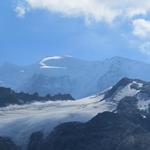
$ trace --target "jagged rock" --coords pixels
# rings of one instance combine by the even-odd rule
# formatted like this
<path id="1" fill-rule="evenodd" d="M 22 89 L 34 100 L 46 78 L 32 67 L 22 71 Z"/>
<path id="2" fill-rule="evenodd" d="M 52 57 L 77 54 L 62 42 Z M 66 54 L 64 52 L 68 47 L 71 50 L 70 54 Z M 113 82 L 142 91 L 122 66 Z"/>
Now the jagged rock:
<path id="1" fill-rule="evenodd" d="M 9 88 L 0 87 L 0 107 L 2 107 L 12 104 L 22 104 L 31 103 L 37 101 L 46 101 L 50 100 L 54 101 L 59 100 L 74 100 L 74 98 L 69 94 L 57 94 L 53 96 L 49 95 L 43 96 L 39 96 L 39 94 L 37 93 L 32 94 L 24 93 L 23 92 L 17 93 L 11 89 Z"/>

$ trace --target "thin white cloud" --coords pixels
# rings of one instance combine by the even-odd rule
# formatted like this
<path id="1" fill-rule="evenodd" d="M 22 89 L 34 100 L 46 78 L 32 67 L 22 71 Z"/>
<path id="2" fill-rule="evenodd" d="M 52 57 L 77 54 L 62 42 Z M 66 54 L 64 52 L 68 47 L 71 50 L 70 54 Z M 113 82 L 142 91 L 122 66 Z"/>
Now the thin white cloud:
<path id="1" fill-rule="evenodd" d="M 86 20 L 90 20 L 101 21 L 103 20 L 107 22 L 111 22 L 117 17 L 119 13 L 118 10 L 114 10 L 110 7 L 112 6 L 107 5 L 106 2 L 100 2 L 96 0 L 27 0 L 27 2 L 29 5 L 31 9 L 44 9 L 49 10 L 49 11 L 63 14 L 65 16 L 78 17 L 82 16 L 85 17 Z"/>
<path id="2" fill-rule="evenodd" d="M 26 8 L 22 5 L 18 5 L 15 10 L 17 14 L 18 17 L 23 17 L 24 16 L 26 12 Z"/>
<path id="3" fill-rule="evenodd" d="M 44 9 L 49 11 L 52 12 L 60 13 L 66 16 L 78 17 L 79 16 L 85 17 L 86 21 L 87 20 L 104 21 L 109 23 L 113 21 L 118 17 L 126 17 L 131 18 L 138 15 L 145 15 L 149 12 L 150 8 L 150 0 L 143 0 L 145 1 L 137 0 L 22 0 L 22 1 L 27 3 L 31 10 L 34 9 Z"/>
<path id="4" fill-rule="evenodd" d="M 138 46 L 140 52 L 147 54 L 149 54 L 148 48 L 149 50 L 150 44 L 146 41 L 148 41 L 147 38 L 150 39 L 150 21 L 146 20 L 143 19 L 143 16 L 147 16 L 149 14 L 150 10 L 150 0 L 97 0 L 18 0 L 18 3 L 22 2 L 24 7 L 20 7 L 16 8 L 17 12 L 19 16 L 23 16 L 26 12 L 26 10 L 30 11 L 38 9 L 46 10 L 53 13 L 57 13 L 63 16 L 70 17 L 83 17 L 87 23 L 91 23 L 91 21 L 101 22 L 105 22 L 110 24 L 114 22 L 115 20 L 120 21 L 125 19 L 130 22 L 132 22 L 133 30 L 134 31 L 131 30 L 130 36 L 133 38 L 130 40 L 137 40 L 142 39 L 141 41 L 137 43 L 137 48 Z M 134 37 L 134 38 L 131 36 L 133 33 Z M 139 43 L 141 44 L 140 47 L 139 47 Z"/>
<path id="5" fill-rule="evenodd" d="M 140 52 L 148 56 L 150 56 L 150 20 L 140 19 L 136 19 L 134 20 L 133 21 L 133 32 L 132 32 L 135 37 L 136 37 L 137 41 L 138 49 Z"/>
<path id="6" fill-rule="evenodd" d="M 133 21 L 133 28 L 134 26 L 133 33 L 134 35 L 140 38 L 150 38 L 150 21 L 143 19 L 137 19 Z"/>

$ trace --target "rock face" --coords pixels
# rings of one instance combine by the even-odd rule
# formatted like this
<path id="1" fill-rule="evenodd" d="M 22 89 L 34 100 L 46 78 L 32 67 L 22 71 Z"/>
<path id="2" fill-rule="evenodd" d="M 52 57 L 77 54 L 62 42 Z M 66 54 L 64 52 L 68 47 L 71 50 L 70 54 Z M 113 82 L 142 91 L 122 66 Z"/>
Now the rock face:
<path id="1" fill-rule="evenodd" d="M 43 140 L 43 134 L 40 132 L 35 132 L 37 133 L 33 133 L 30 138 L 30 141 L 28 145 L 27 150 L 38 150 L 39 149 L 39 145 L 41 145 Z"/>
<path id="2" fill-rule="evenodd" d="M 150 83 L 135 79 L 123 78 L 116 84 L 111 88 L 94 96 L 93 96 L 75 101 L 52 101 L 44 103 L 35 103 L 23 106 L 12 106 L 4 108 L 0 108 L 0 118 L 1 122 L 0 127 L 0 135 L 10 137 L 19 145 L 26 150 L 96 150 L 149 150 L 150 134 Z"/>
<path id="3" fill-rule="evenodd" d="M 31 136 L 31 140 L 29 144 L 29 150 L 94 150 L 149 150 L 150 144 L 150 113 L 143 114 L 143 112 L 139 111 L 136 106 L 137 104 L 137 98 L 127 97 L 122 99 L 119 104 L 117 108 L 116 113 L 111 112 L 107 112 L 101 113 L 96 116 L 92 119 L 86 123 L 75 122 L 67 123 L 62 124 L 55 128 L 53 132 L 45 139 L 44 139 L 42 134 L 35 133 Z M 35 145 L 32 143 L 37 143 Z M 35 141 L 36 138 L 36 142 Z"/>
<path id="4" fill-rule="evenodd" d="M 17 146 L 8 138 L 4 138 L 0 137 L 0 150 L 22 150 Z"/>
<path id="5" fill-rule="evenodd" d="M 9 88 L 0 87 L 0 107 L 2 107 L 12 104 L 22 104 L 31 103 L 37 101 L 45 101 L 52 100 L 50 101 L 61 100 L 74 100 L 74 98 L 69 94 L 59 94 L 52 96 L 49 94 L 44 97 L 45 96 L 39 96 L 38 93 L 31 94 L 20 92 L 22 93 L 17 93 Z"/>

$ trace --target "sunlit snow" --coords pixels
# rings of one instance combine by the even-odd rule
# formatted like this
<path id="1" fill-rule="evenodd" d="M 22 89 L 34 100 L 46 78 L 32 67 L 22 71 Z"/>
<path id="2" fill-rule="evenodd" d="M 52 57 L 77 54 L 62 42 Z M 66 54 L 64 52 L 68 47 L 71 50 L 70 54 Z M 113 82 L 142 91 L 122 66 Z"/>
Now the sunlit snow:
<path id="1" fill-rule="evenodd" d="M 46 134 L 45 135 L 49 133 L 53 128 L 61 123 L 71 121 L 80 121 L 84 122 L 87 121 L 96 115 L 97 113 L 115 109 L 114 108 L 114 104 L 110 102 L 100 101 L 103 97 L 103 95 L 99 96 L 95 96 L 75 101 L 58 101 L 54 102 L 50 101 L 44 103 L 40 103 L 38 102 L 28 105 L 19 106 L 17 105 L 12 105 L 4 108 L 0 108 L 0 121 L 1 119 L 0 128 L 0 136 L 7 136 L 12 138 L 15 142 L 20 144 L 22 145 L 26 145 L 28 140 L 31 133 L 38 131 L 42 131 Z"/>

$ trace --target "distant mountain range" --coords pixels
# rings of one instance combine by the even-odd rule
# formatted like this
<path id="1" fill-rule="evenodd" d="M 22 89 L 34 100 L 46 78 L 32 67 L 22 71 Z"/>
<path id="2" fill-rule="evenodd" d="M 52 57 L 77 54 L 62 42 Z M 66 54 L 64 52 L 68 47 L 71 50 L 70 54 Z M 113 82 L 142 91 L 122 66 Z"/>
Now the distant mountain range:
<path id="1" fill-rule="evenodd" d="M 59 93 L 65 94 L 67 93 L 71 94 L 74 98 L 80 98 L 85 97 L 106 89 L 113 85 L 122 78 L 125 77 L 134 78 L 138 78 L 146 81 L 150 81 L 150 64 L 148 64 L 141 62 L 124 58 L 118 57 L 114 57 L 110 59 L 107 59 L 103 61 L 88 61 L 79 59 L 69 56 L 53 56 L 44 58 L 40 61 L 34 64 L 26 66 L 20 66 L 9 63 L 2 64 L 0 67 L 0 86 L 9 87 L 20 92 L 20 91 L 32 93 L 37 92 L 41 95 L 45 95 L 49 93 L 52 95 Z"/>

